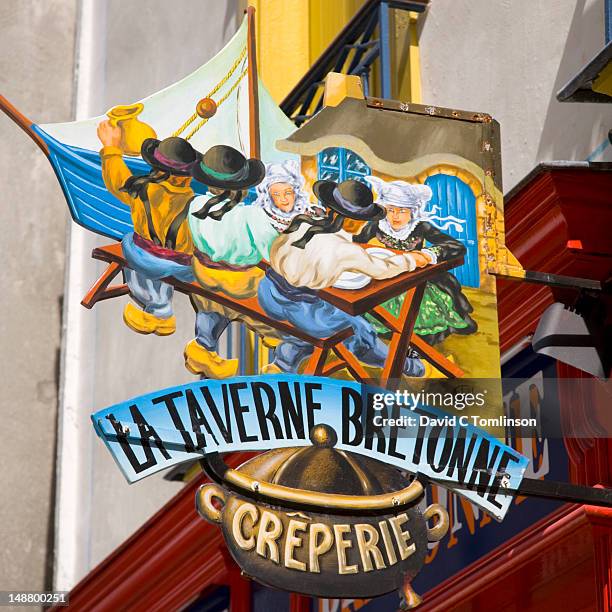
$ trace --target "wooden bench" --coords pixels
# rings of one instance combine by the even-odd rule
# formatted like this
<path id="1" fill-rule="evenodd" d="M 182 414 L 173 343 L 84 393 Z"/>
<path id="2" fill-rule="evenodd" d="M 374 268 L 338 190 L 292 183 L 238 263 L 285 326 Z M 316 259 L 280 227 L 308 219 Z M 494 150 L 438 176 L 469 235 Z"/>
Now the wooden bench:
<path id="1" fill-rule="evenodd" d="M 185 283 L 172 278 L 162 279 L 174 287 L 176 291 L 187 295 L 194 294 L 210 299 L 239 313 L 246 315 L 283 333 L 305 341 L 314 346 L 314 350 L 302 372 L 307 375 L 325 376 L 346 368 L 357 381 L 368 382 L 372 379 L 357 358 L 344 346 L 343 341 L 354 333 L 350 327 L 326 338 L 317 338 L 310 335 L 286 321 L 279 321 L 268 316 L 261 307 L 256 296 L 239 300 L 234 299 L 223 293 L 209 290 L 196 283 Z M 109 263 L 108 267 L 91 288 L 80 303 L 90 310 L 97 302 L 130 293 L 126 283 L 111 285 L 116 276 L 127 266 L 122 250 L 121 243 L 95 248 L 92 253 L 92 258 Z M 327 361 L 330 351 L 336 356 L 331 361 Z"/>

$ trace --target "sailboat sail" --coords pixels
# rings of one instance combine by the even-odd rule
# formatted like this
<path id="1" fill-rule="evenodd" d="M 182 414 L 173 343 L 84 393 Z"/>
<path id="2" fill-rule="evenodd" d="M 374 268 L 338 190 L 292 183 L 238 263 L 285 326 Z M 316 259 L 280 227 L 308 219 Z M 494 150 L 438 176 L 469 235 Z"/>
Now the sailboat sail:
<path id="1" fill-rule="evenodd" d="M 185 138 L 197 149 L 203 152 L 215 144 L 231 145 L 249 156 L 249 95 L 247 73 L 249 58 L 247 51 L 247 19 L 245 19 L 235 35 L 217 55 L 191 74 L 174 84 L 134 104 L 143 107 L 137 118 L 152 128 L 160 139 L 175 135 Z M 30 128 L 47 145 L 49 158 L 58 177 L 74 220 L 85 228 L 110 238 L 119 239 L 133 230 L 130 209 L 107 191 L 102 178 L 99 150 L 101 145 L 97 137 L 97 125 L 108 116 L 100 116 L 75 122 L 34 125 Z M 279 152 L 275 147 L 275 141 L 287 137 L 295 128 L 275 103 L 263 85 L 258 81 L 260 136 L 260 157 L 265 163 L 277 162 L 288 158 L 288 154 Z M 134 174 L 147 174 L 151 168 L 138 156 L 125 157 L 126 164 Z M 201 117 L 196 110 L 199 101 L 205 98 L 213 99 L 217 110 L 211 118 Z M 193 188 L 196 193 L 206 193 L 206 187 L 194 181 Z"/>

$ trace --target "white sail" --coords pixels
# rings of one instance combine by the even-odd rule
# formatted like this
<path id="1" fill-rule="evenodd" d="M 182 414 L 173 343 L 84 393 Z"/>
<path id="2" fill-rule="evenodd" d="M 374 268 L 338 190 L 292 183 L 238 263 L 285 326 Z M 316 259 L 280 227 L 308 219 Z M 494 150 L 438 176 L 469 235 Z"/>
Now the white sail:
<path id="1" fill-rule="evenodd" d="M 249 156 L 249 97 L 247 71 L 248 56 L 246 52 L 247 38 L 247 24 L 246 17 L 235 35 L 217 55 L 188 76 L 164 89 L 140 100 L 144 108 L 138 119 L 150 125 L 161 139 L 176 134 L 188 139 L 197 150 L 204 151 L 216 144 L 231 145 Z M 264 85 L 258 82 L 260 136 L 261 146 L 260 157 L 266 162 L 280 161 L 292 157 L 275 149 L 276 140 L 284 138 L 294 131 L 295 127 L 273 100 Z M 65 145 L 96 151 L 102 148 L 96 134 L 97 125 L 107 117 L 99 116 L 80 121 L 39 125 L 42 130 Z M 177 133 L 181 126 L 194 115 L 198 101 L 209 96 L 218 104 L 217 113 L 199 127 L 203 121 L 198 115 L 182 132 Z M 123 104 L 131 104 L 136 101 L 126 100 Z"/>

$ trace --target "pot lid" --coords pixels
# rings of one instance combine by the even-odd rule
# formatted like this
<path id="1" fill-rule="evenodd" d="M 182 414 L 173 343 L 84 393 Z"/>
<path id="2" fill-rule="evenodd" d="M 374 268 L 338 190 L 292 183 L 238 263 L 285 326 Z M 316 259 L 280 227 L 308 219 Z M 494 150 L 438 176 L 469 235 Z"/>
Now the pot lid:
<path id="1" fill-rule="evenodd" d="M 336 449 L 337 436 L 334 430 L 326 425 L 316 425 L 311 431 L 310 439 L 313 445 L 309 447 L 281 449 L 266 452 L 252 459 L 240 466 L 239 470 L 257 479 L 292 488 L 327 493 L 354 495 L 377 495 L 405 487 L 408 481 L 397 469 L 383 463 L 358 454 Z"/>

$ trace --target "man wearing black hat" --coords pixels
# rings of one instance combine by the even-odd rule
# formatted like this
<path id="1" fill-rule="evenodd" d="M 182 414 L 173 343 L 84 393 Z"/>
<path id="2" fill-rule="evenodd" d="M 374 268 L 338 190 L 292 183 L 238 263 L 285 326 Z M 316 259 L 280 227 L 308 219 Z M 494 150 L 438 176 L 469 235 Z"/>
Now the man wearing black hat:
<path id="1" fill-rule="evenodd" d="M 265 165 L 258 159 L 247 159 L 238 149 L 225 145 L 215 145 L 209 149 L 192 169 L 192 177 L 209 187 L 209 193 L 194 199 L 188 219 L 191 235 L 194 242 L 193 269 L 196 282 L 209 290 L 218 291 L 236 299 L 244 299 L 255 295 L 263 272 L 257 265 L 262 259 L 268 257 L 269 246 L 278 234 L 268 217 L 260 207 L 245 206 L 242 201 L 248 189 L 260 183 L 265 174 Z M 184 352 L 186 368 L 193 373 L 216 379 L 234 376 L 238 369 L 238 359 L 225 359 L 217 353 L 219 338 L 231 320 L 239 320 L 268 340 L 277 332 L 267 326 L 229 308 L 200 296 L 194 295 L 191 300 L 197 310 L 196 323 L 196 337 L 186 345 Z"/>
<path id="2" fill-rule="evenodd" d="M 107 120 L 98 125 L 98 136 L 104 146 L 100 152 L 104 182 L 109 192 L 130 207 L 134 230 L 122 239 L 123 253 L 130 266 L 125 268 L 125 277 L 132 297 L 139 306 L 130 302 L 125 307 L 123 317 L 126 324 L 135 331 L 145 334 L 170 335 L 176 330 L 176 322 L 172 307 L 173 287 L 161 280 L 169 276 L 187 282 L 194 280 L 191 265 L 193 245 L 187 222 L 188 207 L 195 194 L 191 188 L 191 170 L 202 156 L 185 140 L 174 136 L 160 141 L 151 137 L 142 143 L 141 155 L 151 168 L 149 175 L 134 176 L 123 160 L 121 146 L 121 128 L 114 126 Z"/>
<path id="3" fill-rule="evenodd" d="M 258 296 L 261 305 L 268 315 L 279 320 L 286 320 L 311 335 L 324 338 L 351 326 L 355 333 L 343 343 L 363 362 L 376 367 L 384 366 L 389 349 L 379 338 L 372 326 L 361 316 L 351 316 L 318 297 L 317 290 L 333 286 L 343 272 L 360 272 L 376 279 L 390 278 L 423 264 L 408 253 L 397 254 L 384 259 L 371 256 L 365 249 L 352 241 L 352 235 L 341 229 L 345 220 L 371 221 L 385 217 L 385 210 L 374 202 L 371 190 L 362 183 L 351 180 L 338 184 L 332 181 L 317 181 L 313 186 L 314 193 L 329 212 L 323 220 L 296 219 L 285 233 L 275 240 L 270 251 L 270 267 L 259 285 Z M 301 362 L 313 352 L 312 345 L 293 337 L 289 337 L 276 348 L 273 363 L 268 366 L 267 373 L 296 372 Z M 425 370 L 420 359 L 406 358 L 404 372 L 408 376 L 422 376 Z"/>

